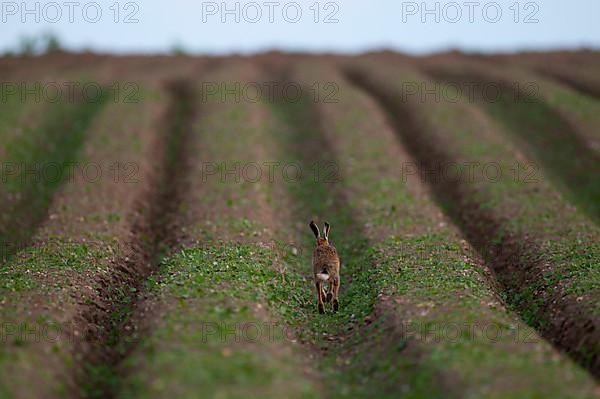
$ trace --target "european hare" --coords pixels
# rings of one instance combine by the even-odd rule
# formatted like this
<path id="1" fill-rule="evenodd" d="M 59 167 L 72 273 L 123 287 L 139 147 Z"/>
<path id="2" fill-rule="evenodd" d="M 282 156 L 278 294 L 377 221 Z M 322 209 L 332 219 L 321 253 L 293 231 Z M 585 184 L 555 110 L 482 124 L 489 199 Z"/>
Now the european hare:
<path id="1" fill-rule="evenodd" d="M 319 313 L 324 314 L 324 301 L 333 303 L 333 310 L 337 311 L 339 307 L 338 295 L 340 283 L 340 261 L 335 247 L 330 244 L 328 238 L 330 226 L 326 221 L 324 224 L 324 232 L 323 237 L 320 237 L 320 233 L 318 228 L 314 221 L 310 221 L 310 226 L 316 238 L 316 247 L 313 254 L 312 263 L 318 299 L 318 307 Z M 327 282 L 329 286 L 326 297 L 325 295 L 324 286 Z"/>

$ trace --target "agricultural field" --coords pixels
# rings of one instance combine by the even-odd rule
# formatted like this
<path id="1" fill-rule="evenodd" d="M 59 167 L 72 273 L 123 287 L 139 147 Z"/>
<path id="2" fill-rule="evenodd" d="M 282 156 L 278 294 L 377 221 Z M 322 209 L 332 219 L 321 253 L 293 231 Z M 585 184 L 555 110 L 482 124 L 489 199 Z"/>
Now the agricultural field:
<path id="1" fill-rule="evenodd" d="M 38 57 L 0 57 L 0 328 L 0 398 L 399 398 L 582 399 L 600 396 L 600 53 L 583 51 L 490 56 L 450 53 L 418 58 L 387 52 L 351 57 L 269 53 L 247 57 L 131 56 L 55 53 Z M 341 258 L 339 310 L 326 303 L 324 315 L 318 312 L 312 261 L 315 239 L 308 225 L 311 220 L 332 225 L 329 237 Z"/>

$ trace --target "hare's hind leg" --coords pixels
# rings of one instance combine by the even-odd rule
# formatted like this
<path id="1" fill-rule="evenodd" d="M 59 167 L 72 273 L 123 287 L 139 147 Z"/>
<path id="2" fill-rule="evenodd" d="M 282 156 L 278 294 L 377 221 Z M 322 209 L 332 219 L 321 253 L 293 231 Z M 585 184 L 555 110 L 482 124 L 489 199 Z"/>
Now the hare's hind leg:
<path id="1" fill-rule="evenodd" d="M 329 281 L 328 291 L 326 297 L 326 302 L 330 304 L 333 298 L 334 286 L 334 281 L 332 280 Z"/>
<path id="2" fill-rule="evenodd" d="M 338 297 L 340 284 L 340 280 L 339 277 L 332 282 L 333 288 L 332 292 L 333 296 L 333 309 L 334 311 L 338 311 L 339 307 L 339 302 Z"/>
<path id="3" fill-rule="evenodd" d="M 319 281 L 316 282 L 316 287 L 318 299 L 318 310 L 320 314 L 324 314 L 324 306 L 323 299 L 324 299 L 322 283 Z"/>

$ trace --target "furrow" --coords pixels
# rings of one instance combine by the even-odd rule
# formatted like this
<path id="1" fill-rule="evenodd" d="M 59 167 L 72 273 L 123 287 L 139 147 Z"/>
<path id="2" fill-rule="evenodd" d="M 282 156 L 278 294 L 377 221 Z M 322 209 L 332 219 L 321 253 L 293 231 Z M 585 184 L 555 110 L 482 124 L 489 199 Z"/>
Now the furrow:
<path id="1" fill-rule="evenodd" d="M 83 100 L 53 104 L 23 102 L 18 93 L 13 96 L 9 96 L 18 108 L 22 108 L 23 114 L 11 123 L 2 124 L 0 135 L 3 141 L 0 153 L 2 164 L 2 184 L 0 194 L 4 209 L 0 221 L 0 261 L 5 261 L 18 250 L 27 245 L 30 238 L 45 219 L 54 194 L 64 182 L 72 165 L 78 161 L 79 151 L 85 140 L 87 131 L 95 116 L 103 107 L 107 99 L 103 98 L 95 102 L 90 102 Z M 7 109 L 5 113 L 15 115 L 17 110 Z M 18 128 L 13 124 L 20 121 Z M 24 116 L 31 120 L 23 121 Z"/>
<path id="2" fill-rule="evenodd" d="M 2 302 L 1 315 L 3 323 L 11 332 L 1 347 L 0 365 L 2 378 L 0 385 L 6 393 L 16 397 L 75 397 L 81 393 L 74 377 L 83 369 L 81 354 L 77 350 L 90 332 L 102 327 L 96 324 L 87 324 L 82 316 L 88 307 L 95 307 L 99 312 L 110 308 L 99 295 L 107 287 L 101 286 L 110 280 L 108 276 L 120 273 L 114 261 L 125 256 L 135 213 L 148 211 L 138 201 L 143 195 L 154 172 L 150 146 L 157 134 L 156 125 L 163 111 L 161 104 L 153 99 L 145 98 L 141 104 L 108 103 L 90 125 L 77 158 L 62 175 L 64 182 L 56 191 L 48 208 L 48 216 L 38 228 L 36 234 L 22 245 L 23 249 L 10 258 L 2 268 Z M 31 177 L 36 185 L 44 187 L 48 183 L 42 173 Z M 30 384 L 31 378 L 36 378 L 37 384 Z"/>
<path id="3" fill-rule="evenodd" d="M 374 389 L 371 385 L 367 391 L 377 390 L 379 395 L 403 394 L 430 397 L 460 397 L 464 396 L 521 397 L 540 395 L 559 398 L 572 391 L 572 386 L 582 384 L 581 394 L 593 397 L 594 383 L 569 360 L 552 361 L 556 356 L 552 347 L 505 309 L 499 300 L 485 268 L 481 267 L 478 257 L 452 228 L 430 199 L 428 191 L 415 176 L 405 173 L 417 164 L 397 142 L 393 129 L 378 104 L 363 91 L 351 86 L 337 71 L 325 65 L 301 66 L 304 81 L 323 84 L 334 81 L 339 87 L 338 103 L 323 103 L 318 106 L 322 132 L 331 145 L 333 156 L 344 179 L 340 188 L 346 192 L 355 216 L 361 225 L 368 226 L 366 233 L 376 266 L 368 272 L 384 294 L 376 299 L 374 323 L 364 327 L 354 340 L 355 347 L 347 344 L 342 352 L 349 365 L 343 372 L 351 375 L 346 378 L 358 380 L 366 374 L 382 381 Z M 552 387 L 540 385 L 549 375 L 572 379 L 568 389 L 562 383 Z M 491 337 L 484 332 L 492 330 L 500 333 Z M 454 337 L 446 334 L 455 329 Z M 358 384 L 353 388 L 365 389 Z M 472 356 L 475 347 L 478 355 Z"/>
<path id="4" fill-rule="evenodd" d="M 84 332 L 84 342 L 74 350 L 76 354 L 83 357 L 83 372 L 78 377 L 83 397 L 115 397 L 119 379 L 117 367 L 132 349 L 139 338 L 129 333 L 130 326 L 128 322 L 144 289 L 147 279 L 157 270 L 162 258 L 174 249 L 178 241 L 177 221 L 175 217 L 182 195 L 180 185 L 184 181 L 186 148 L 190 131 L 190 123 L 195 105 L 193 91 L 188 81 L 176 80 L 166 83 L 169 105 L 159 127 L 161 132 L 151 146 L 148 156 L 153 157 L 152 174 L 148 174 L 148 187 L 134 200 L 140 211 L 134 217 L 129 239 L 124 254 L 114 262 L 114 271 L 99 282 L 98 303 L 91 303 L 81 314 L 81 327 Z"/>
<path id="5" fill-rule="evenodd" d="M 153 291 L 158 316 L 148 336 L 123 364 L 125 378 L 119 397 L 148 397 L 195 396 L 200 389 L 206 397 L 279 397 L 304 398 L 319 397 L 320 382 L 315 370 L 311 370 L 312 356 L 300 348 L 294 326 L 286 324 L 279 311 L 285 308 L 294 311 L 290 303 L 299 299 L 284 290 L 289 284 L 300 285 L 305 279 L 288 271 L 283 260 L 286 248 L 277 244 L 276 226 L 287 221 L 284 214 L 275 214 L 268 188 L 270 181 L 264 166 L 278 159 L 267 142 L 274 129 L 266 105 L 238 99 L 241 94 L 236 85 L 261 82 L 261 74 L 251 62 L 239 61 L 203 77 L 195 86 L 202 103 L 193 127 L 193 138 L 189 149 L 195 154 L 187 172 L 190 190 L 178 211 L 186 229 L 183 249 L 164 260 Z M 257 167 L 263 171 L 262 178 L 256 178 Z"/>
<path id="6" fill-rule="evenodd" d="M 518 164 L 517 152 L 494 131 L 494 124 L 468 103 L 451 104 L 446 101 L 420 101 L 420 97 L 409 97 L 403 90 L 406 83 L 431 82 L 413 70 L 399 67 L 378 67 L 367 75 L 365 65 L 350 68 L 349 76 L 356 85 L 372 93 L 390 116 L 402 141 L 418 162 L 420 176 L 431 186 L 437 202 L 462 230 L 465 235 L 493 269 L 504 290 L 504 295 L 510 307 L 518 311 L 526 322 L 594 373 L 598 372 L 599 319 L 594 305 L 597 301 L 598 288 L 593 260 L 598 258 L 598 229 L 579 213 L 563 201 L 560 195 L 545 183 L 542 175 L 538 181 L 516 181 L 508 175 L 510 168 Z M 458 175 L 442 175 L 440 171 L 451 166 L 478 165 L 482 168 L 490 164 L 504 172 L 504 177 L 491 179 L 480 169 Z M 574 253 L 573 245 L 581 249 Z"/>
<path id="7" fill-rule="evenodd" d="M 426 71 L 441 82 L 461 85 L 467 82 L 477 85 L 470 100 L 478 105 L 505 129 L 499 129 L 517 142 L 532 161 L 538 163 L 559 189 L 564 191 L 574 204 L 582 208 L 591 218 L 600 224 L 600 150 L 600 135 L 598 131 L 600 106 L 577 96 L 538 77 L 513 68 L 497 69 L 486 64 L 455 62 L 441 66 L 425 65 Z M 483 88 L 493 85 L 500 93 L 491 98 L 483 93 Z"/>

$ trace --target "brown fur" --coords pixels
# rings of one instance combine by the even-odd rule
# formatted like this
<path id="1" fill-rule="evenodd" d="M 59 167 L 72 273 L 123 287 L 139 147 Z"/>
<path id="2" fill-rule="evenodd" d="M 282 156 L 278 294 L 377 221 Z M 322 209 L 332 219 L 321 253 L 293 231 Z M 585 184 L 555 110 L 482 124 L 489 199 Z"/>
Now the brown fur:
<path id="1" fill-rule="evenodd" d="M 324 302 L 332 302 L 333 310 L 337 311 L 339 307 L 339 301 L 338 296 L 340 284 L 340 261 L 335 247 L 330 244 L 328 238 L 330 226 L 325 221 L 324 230 L 324 236 L 320 238 L 319 229 L 312 220 L 309 224 L 316 238 L 316 247 L 313 253 L 312 263 L 318 300 L 318 309 L 320 314 L 324 313 Z M 325 281 L 317 276 L 320 275 L 326 275 L 330 277 Z M 329 284 L 328 292 L 326 296 L 324 290 L 325 284 Z"/>

